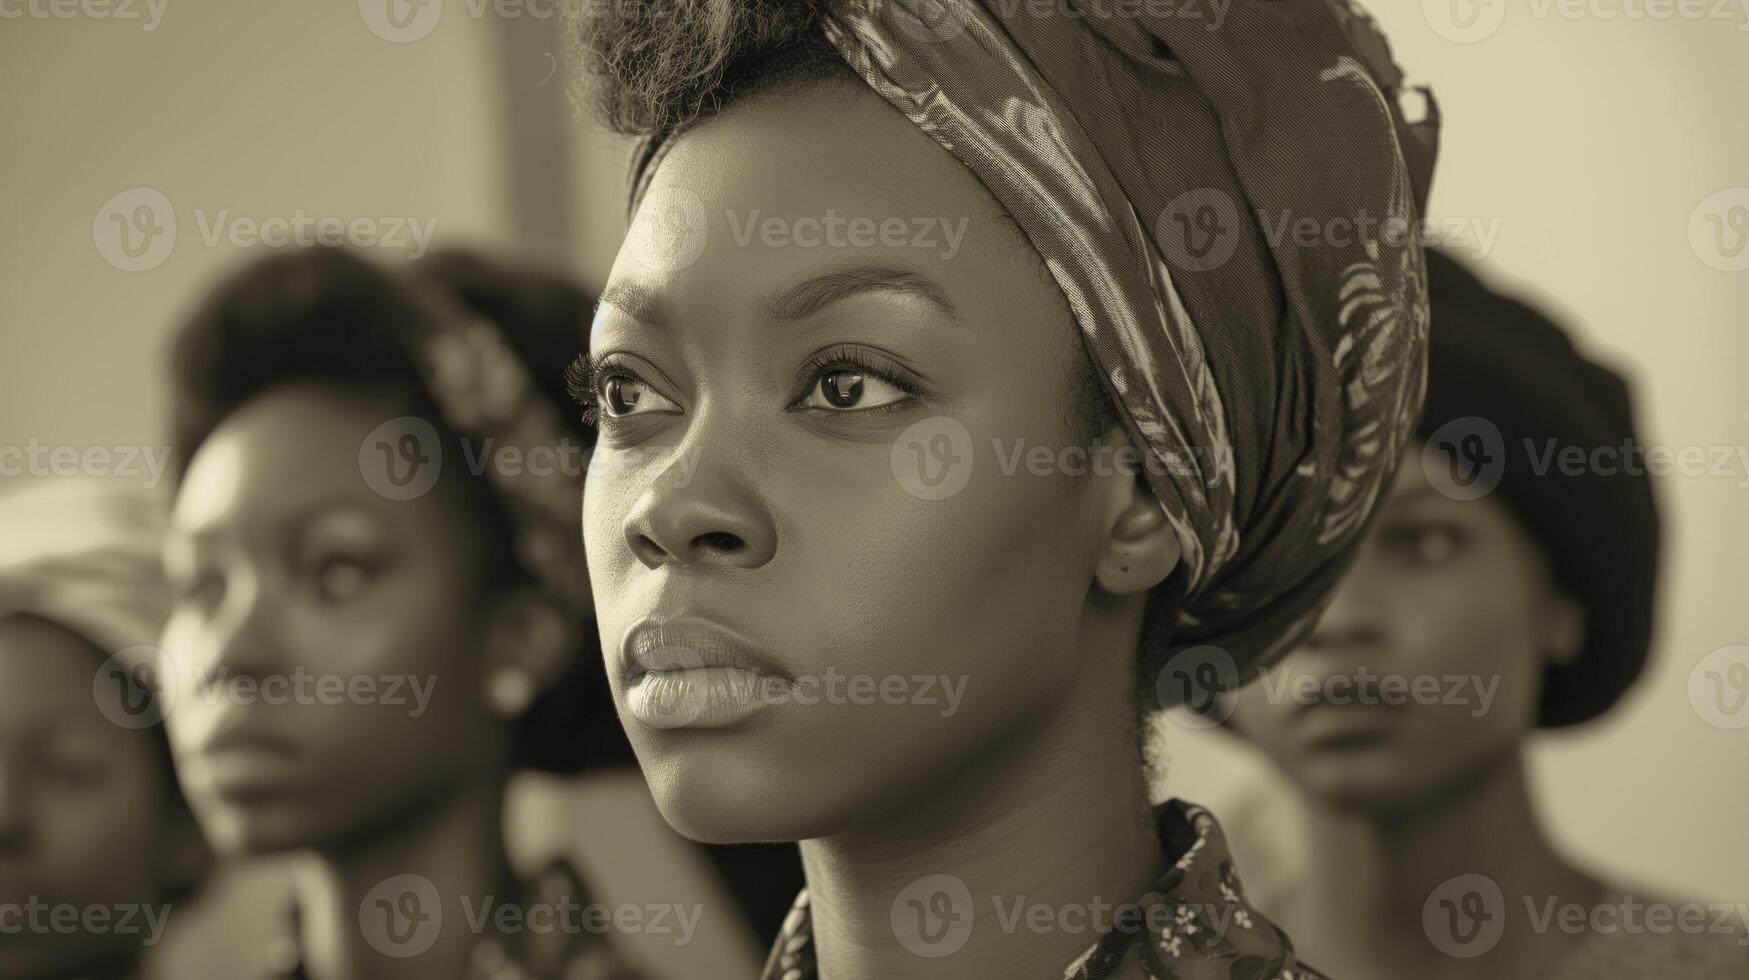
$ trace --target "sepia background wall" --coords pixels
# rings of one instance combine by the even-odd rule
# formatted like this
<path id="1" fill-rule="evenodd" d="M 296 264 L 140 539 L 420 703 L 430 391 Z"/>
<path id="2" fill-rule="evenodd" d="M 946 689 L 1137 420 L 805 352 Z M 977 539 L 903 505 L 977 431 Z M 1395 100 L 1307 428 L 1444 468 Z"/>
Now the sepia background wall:
<path id="1" fill-rule="evenodd" d="M 408 23 L 388 20 L 382 3 L 268 3 L 0 0 L 0 171 L 5 180 L 0 276 L 0 447 L 163 448 L 166 399 L 161 379 L 167 332 L 215 275 L 242 259 L 252 232 L 283 219 L 335 219 L 387 256 L 421 251 L 408 227 L 433 228 L 434 242 L 510 249 L 600 284 L 622 230 L 620 147 L 570 118 L 554 4 L 431 0 Z M 1749 92 L 1749 9 L 1704 5 L 1725 17 L 1630 16 L 1678 6 L 1397 0 L 1376 5 L 1404 66 L 1437 88 L 1448 123 L 1431 212 L 1490 278 L 1543 304 L 1636 381 L 1647 441 L 1670 446 L 1749 446 L 1749 156 L 1741 93 Z M 1646 683 L 1606 722 L 1538 745 L 1534 757 L 1546 814 L 1564 845 L 1603 869 L 1687 894 L 1749 902 L 1749 729 L 1710 724 L 1690 677 L 1709 652 L 1749 642 L 1749 475 L 1739 461 L 1727 475 L 1668 477 L 1660 486 L 1669 519 L 1660 640 Z M 1256 776 L 1257 764 L 1230 746 L 1167 725 L 1170 791 L 1214 804 Z"/>

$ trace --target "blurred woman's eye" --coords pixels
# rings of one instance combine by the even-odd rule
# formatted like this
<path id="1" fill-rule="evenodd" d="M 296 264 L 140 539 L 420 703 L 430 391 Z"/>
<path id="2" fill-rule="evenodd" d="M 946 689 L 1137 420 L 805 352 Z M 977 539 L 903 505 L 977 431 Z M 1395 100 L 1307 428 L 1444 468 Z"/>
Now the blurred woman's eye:
<path id="1" fill-rule="evenodd" d="M 223 576 L 211 569 L 198 572 L 181 581 L 176 589 L 178 603 L 192 606 L 204 612 L 210 612 L 219 607 L 223 600 L 225 592 L 225 581 Z"/>
<path id="2" fill-rule="evenodd" d="M 38 760 L 35 770 L 35 778 L 43 785 L 52 789 L 71 790 L 82 790 L 102 782 L 105 769 L 105 760 L 100 754 L 68 748 L 50 747 Z"/>
<path id="3" fill-rule="evenodd" d="M 1382 529 L 1381 540 L 1388 554 L 1406 564 L 1421 567 L 1438 566 L 1450 561 L 1460 552 L 1464 543 L 1463 531 L 1452 524 L 1432 522 L 1390 525 Z"/>
<path id="4" fill-rule="evenodd" d="M 370 586 L 374 570 L 365 563 L 353 558 L 342 556 L 332 556 L 318 560 L 314 569 L 317 593 L 327 601 L 338 602 L 355 599 Z"/>

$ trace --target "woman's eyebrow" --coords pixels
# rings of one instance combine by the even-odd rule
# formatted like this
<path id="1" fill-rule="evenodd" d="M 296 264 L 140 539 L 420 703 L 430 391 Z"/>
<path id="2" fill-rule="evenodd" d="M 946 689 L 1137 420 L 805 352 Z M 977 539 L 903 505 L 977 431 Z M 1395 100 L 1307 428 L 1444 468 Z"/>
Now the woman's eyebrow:
<path id="1" fill-rule="evenodd" d="M 622 280 L 608 283 L 603 289 L 596 306 L 597 315 L 603 305 L 615 307 L 630 316 L 644 326 L 661 327 L 666 323 L 661 304 L 654 292 L 638 283 Z"/>
<path id="2" fill-rule="evenodd" d="M 810 278 L 781 291 L 767 304 L 770 318 L 781 321 L 793 321 L 807 317 L 828 306 L 865 292 L 884 291 L 907 293 L 931 303 L 956 322 L 965 322 L 940 286 L 926 276 L 911 271 L 876 267 L 866 267 L 834 271 Z"/>
<path id="3" fill-rule="evenodd" d="M 863 293 L 881 291 L 904 293 L 921 299 L 936 307 L 956 323 L 966 322 L 944 291 L 935 281 L 920 273 L 884 267 L 858 267 L 823 273 L 783 289 L 766 303 L 766 314 L 769 319 L 788 322 L 805 318 L 833 304 Z M 636 282 L 622 280 L 608 283 L 602 291 L 597 307 L 610 306 L 628 315 L 645 327 L 662 328 L 667 322 L 660 297 L 652 290 Z"/>

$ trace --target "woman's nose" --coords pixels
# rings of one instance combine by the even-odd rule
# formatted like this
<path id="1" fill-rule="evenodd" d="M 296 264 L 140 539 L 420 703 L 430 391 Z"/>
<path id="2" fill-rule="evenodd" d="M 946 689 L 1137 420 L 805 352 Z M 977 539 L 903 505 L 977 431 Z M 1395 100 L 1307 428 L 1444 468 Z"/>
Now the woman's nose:
<path id="1" fill-rule="evenodd" d="M 166 631 L 167 654 L 177 670 L 195 670 L 194 679 L 208 686 L 224 676 L 262 676 L 276 670 L 275 630 L 270 623 L 272 607 L 285 590 L 281 584 L 264 582 L 260 572 L 234 573 L 229 580 L 225 595 L 219 607 L 197 632 Z"/>
<path id="2" fill-rule="evenodd" d="M 1355 653 L 1374 649 L 1382 643 L 1385 635 L 1385 611 L 1380 604 L 1379 584 L 1363 556 L 1334 588 L 1329 602 L 1305 645 L 1305 649 Z"/>
<path id="3" fill-rule="evenodd" d="M 720 458 L 715 465 L 703 459 L 689 473 L 672 466 L 638 497 L 625 522 L 625 538 L 634 555 L 650 570 L 666 565 L 757 568 L 772 560 L 776 546 L 775 527 L 746 479 Z"/>

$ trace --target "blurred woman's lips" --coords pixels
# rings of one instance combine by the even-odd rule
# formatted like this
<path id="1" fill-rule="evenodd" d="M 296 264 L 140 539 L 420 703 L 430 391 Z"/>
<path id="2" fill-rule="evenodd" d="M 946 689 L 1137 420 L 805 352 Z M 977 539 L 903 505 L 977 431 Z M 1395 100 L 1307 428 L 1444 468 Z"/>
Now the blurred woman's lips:
<path id="1" fill-rule="evenodd" d="M 206 780 L 218 795 L 229 798 L 245 798 L 271 795 L 286 784 L 295 766 L 296 755 L 294 743 L 285 737 L 245 725 L 223 725 L 197 751 L 195 765 L 206 775 Z"/>
<path id="2" fill-rule="evenodd" d="M 1294 715 L 1295 727 L 1300 739 L 1316 748 L 1339 750 L 1380 744 L 1389 740 L 1396 729 L 1401 706 L 1381 703 L 1340 703 L 1318 700 L 1297 705 Z"/>
<path id="3" fill-rule="evenodd" d="M 781 701 L 789 679 L 732 630 L 703 620 L 687 618 L 664 621 L 645 620 L 627 632 L 622 644 L 625 665 L 627 711 L 648 727 L 665 730 L 685 728 L 710 729 L 730 727 Z"/>

